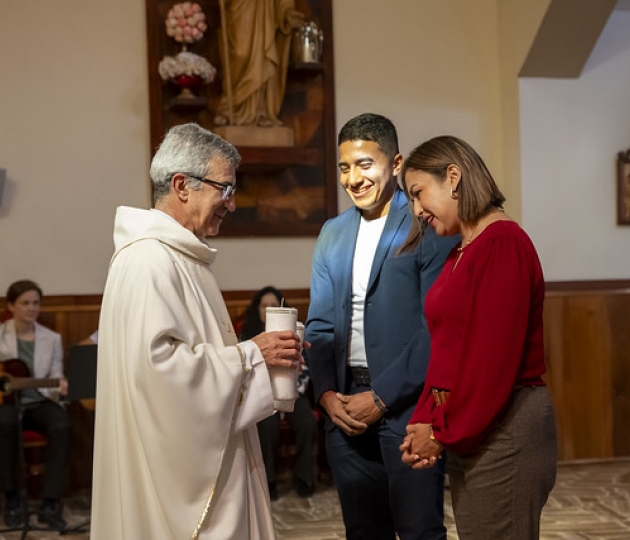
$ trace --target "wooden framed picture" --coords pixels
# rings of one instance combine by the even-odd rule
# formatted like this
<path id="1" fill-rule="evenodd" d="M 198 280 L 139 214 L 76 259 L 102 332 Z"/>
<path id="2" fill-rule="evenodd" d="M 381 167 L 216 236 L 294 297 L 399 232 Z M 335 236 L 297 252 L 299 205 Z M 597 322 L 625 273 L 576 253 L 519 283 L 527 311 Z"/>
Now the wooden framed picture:
<path id="1" fill-rule="evenodd" d="M 617 177 L 617 225 L 630 225 L 630 149 L 619 153 L 617 163 L 618 168 Z"/>

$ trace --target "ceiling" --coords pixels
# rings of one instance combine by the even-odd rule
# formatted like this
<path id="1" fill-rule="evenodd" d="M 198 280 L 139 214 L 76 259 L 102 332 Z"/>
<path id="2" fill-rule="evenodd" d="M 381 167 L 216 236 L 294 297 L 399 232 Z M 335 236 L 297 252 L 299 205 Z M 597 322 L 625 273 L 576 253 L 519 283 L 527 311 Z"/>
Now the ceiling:
<path id="1" fill-rule="evenodd" d="M 523 77 L 578 78 L 614 8 L 615 9 L 630 10 L 630 0 L 551 0 L 519 75 Z"/>

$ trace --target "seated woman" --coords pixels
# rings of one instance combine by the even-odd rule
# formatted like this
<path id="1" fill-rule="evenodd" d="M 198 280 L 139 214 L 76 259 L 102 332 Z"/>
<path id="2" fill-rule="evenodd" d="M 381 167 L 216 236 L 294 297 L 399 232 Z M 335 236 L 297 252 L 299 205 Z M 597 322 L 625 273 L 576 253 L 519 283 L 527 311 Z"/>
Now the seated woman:
<path id="1" fill-rule="evenodd" d="M 20 392 L 20 403 L 23 412 L 22 429 L 40 432 L 48 441 L 45 463 L 43 497 L 38 513 L 38 519 L 52 528 L 61 529 L 66 526 L 62 515 L 60 501 L 64 488 L 64 482 L 69 451 L 71 426 L 66 412 L 55 400 L 60 394 L 67 394 L 67 383 L 63 377 L 62 350 L 61 336 L 36 322 L 40 312 L 41 288 L 29 279 L 12 283 L 7 292 L 7 306 L 13 317 L 0 325 L 0 361 L 19 359 L 24 361 L 32 377 L 60 379 L 60 386 L 56 389 L 25 389 Z M 21 500 L 17 482 L 19 441 L 18 410 L 15 404 L 4 402 L 0 406 L 0 483 L 5 492 L 4 522 L 9 527 L 19 527 L 23 520 Z"/>
<path id="2" fill-rule="evenodd" d="M 308 398 L 305 393 L 309 383 L 306 367 L 298 379 L 298 398 L 295 403 L 293 412 L 283 413 L 289 421 L 296 434 L 297 455 L 294 468 L 293 485 L 299 497 L 311 497 L 314 489 L 314 473 L 313 452 L 317 423 Z M 256 293 L 246 311 L 244 315 L 240 339 L 245 341 L 265 331 L 266 307 L 277 307 L 281 305 L 282 295 L 275 287 L 267 286 Z M 276 481 L 275 460 L 278 447 L 279 423 L 279 414 L 275 414 L 257 424 L 263 457 L 268 481 L 271 500 L 277 500 L 278 494 Z"/>

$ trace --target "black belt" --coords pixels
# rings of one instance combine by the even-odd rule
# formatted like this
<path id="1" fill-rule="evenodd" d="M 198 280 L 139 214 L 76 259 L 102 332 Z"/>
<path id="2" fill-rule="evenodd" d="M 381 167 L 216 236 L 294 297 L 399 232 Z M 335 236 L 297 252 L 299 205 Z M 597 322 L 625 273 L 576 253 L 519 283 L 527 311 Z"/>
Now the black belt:
<path id="1" fill-rule="evenodd" d="M 358 386 L 371 386 L 371 379 L 369 369 L 366 367 L 349 367 L 348 371 L 350 380 Z"/>

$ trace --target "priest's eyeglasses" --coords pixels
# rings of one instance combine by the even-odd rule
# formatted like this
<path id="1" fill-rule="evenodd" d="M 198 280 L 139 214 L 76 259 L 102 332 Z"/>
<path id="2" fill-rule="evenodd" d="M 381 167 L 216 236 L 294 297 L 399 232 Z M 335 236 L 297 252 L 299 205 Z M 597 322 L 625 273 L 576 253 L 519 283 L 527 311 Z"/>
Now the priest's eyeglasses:
<path id="1" fill-rule="evenodd" d="M 233 195 L 234 195 L 237 189 L 236 184 L 232 183 L 223 183 L 219 182 L 209 179 L 192 175 L 190 173 L 185 175 L 189 177 L 194 179 L 214 186 L 222 190 L 222 199 L 227 200 Z"/>

